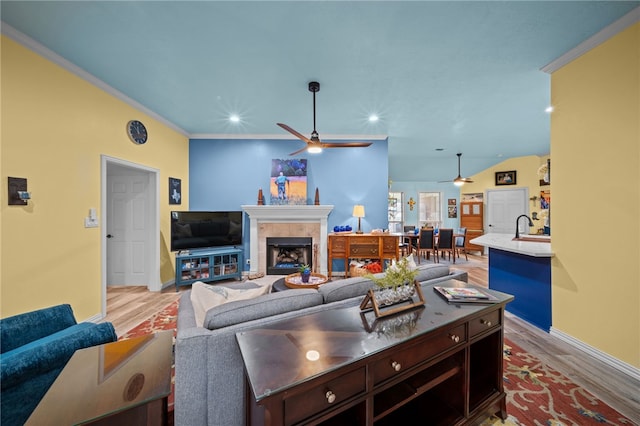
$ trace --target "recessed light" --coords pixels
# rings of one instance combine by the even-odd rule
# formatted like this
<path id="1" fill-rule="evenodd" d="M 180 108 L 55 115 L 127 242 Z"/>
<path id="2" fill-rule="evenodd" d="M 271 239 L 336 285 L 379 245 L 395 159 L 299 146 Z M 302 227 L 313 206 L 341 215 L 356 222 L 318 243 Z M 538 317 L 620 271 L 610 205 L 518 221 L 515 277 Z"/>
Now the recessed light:
<path id="1" fill-rule="evenodd" d="M 546 113 L 550 113 L 553 112 L 554 109 L 553 106 L 548 106 L 545 110 Z"/>
<path id="2" fill-rule="evenodd" d="M 375 114 L 371 114 L 369 117 L 369 122 L 377 122 L 379 119 L 379 117 Z"/>
<path id="3" fill-rule="evenodd" d="M 231 116 L 230 114 L 229 121 L 236 123 L 240 122 L 240 117 L 238 115 L 234 114 L 232 114 Z"/>

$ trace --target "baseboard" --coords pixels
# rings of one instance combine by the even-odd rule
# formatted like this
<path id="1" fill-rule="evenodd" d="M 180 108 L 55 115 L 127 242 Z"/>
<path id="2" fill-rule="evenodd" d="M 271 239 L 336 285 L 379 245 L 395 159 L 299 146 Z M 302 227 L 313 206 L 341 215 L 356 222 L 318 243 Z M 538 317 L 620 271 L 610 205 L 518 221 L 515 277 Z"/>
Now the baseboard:
<path id="1" fill-rule="evenodd" d="M 563 332 L 551 327 L 549 333 L 560 340 L 590 355 L 609 366 L 635 379 L 640 381 L 640 369 L 624 362 L 581 341 Z"/>
<path id="2" fill-rule="evenodd" d="M 172 279 L 168 281 L 162 283 L 161 290 L 163 290 L 168 287 L 172 286 L 175 287 L 175 278 Z"/>

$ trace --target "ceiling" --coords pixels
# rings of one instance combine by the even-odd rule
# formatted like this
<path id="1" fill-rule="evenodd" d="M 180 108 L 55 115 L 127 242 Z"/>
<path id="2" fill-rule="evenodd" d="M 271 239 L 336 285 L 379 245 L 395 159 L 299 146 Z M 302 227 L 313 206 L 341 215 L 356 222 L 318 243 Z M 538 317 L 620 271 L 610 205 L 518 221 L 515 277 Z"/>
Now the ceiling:
<path id="1" fill-rule="evenodd" d="M 308 137 L 313 129 L 312 95 L 308 90 L 308 81 L 319 81 L 322 87 L 317 94 L 317 129 L 322 140 L 388 136 L 390 178 L 396 181 L 440 181 L 457 176 L 457 152 L 462 152 L 462 176 L 472 175 L 510 157 L 549 154 L 549 130 L 550 76 L 539 69 L 640 5 L 639 1 L 447 1 L 156 1 L 1 1 L 3 33 L 10 27 L 34 40 L 143 106 L 190 137 L 232 137 L 291 138 L 276 122 L 286 123 Z M 369 114 L 378 114 L 378 123 L 368 122 Z M 227 119 L 236 113 L 241 120 L 234 124 Z"/>

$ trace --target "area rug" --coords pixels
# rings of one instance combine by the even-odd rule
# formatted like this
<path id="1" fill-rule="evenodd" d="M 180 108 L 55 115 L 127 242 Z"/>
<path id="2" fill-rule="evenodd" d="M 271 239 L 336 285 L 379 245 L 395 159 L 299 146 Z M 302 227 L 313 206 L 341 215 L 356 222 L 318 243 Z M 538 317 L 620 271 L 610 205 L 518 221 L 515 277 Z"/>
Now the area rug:
<path id="1" fill-rule="evenodd" d="M 503 423 L 500 419 L 493 417 L 482 423 L 482 426 L 504 425 L 515 426 L 529 426 L 610 425 L 636 425 L 636 424 L 557 371 L 542 362 L 512 342 L 505 338 L 504 351 L 504 386 L 507 393 L 507 407 L 508 419 Z M 178 300 L 120 337 L 120 340 L 164 330 L 174 330 L 174 342 L 177 317 Z M 173 402 L 174 375 L 172 365 L 172 393 L 169 399 L 169 410 L 173 412 Z"/>
<path id="2" fill-rule="evenodd" d="M 618 412 L 560 373 L 525 351 L 517 345 L 505 338 L 503 353 L 504 365 L 503 381 L 507 396 L 507 419 L 503 424 L 500 419 L 493 417 L 484 422 L 481 426 L 498 425 L 544 425 L 548 426 L 589 425 L 637 425 L 635 423 Z"/>
<path id="3" fill-rule="evenodd" d="M 178 300 L 166 306 L 166 307 L 140 324 L 119 337 L 119 340 L 131 338 L 166 330 L 174 330 L 173 342 L 175 347 L 177 316 L 178 305 L 179 301 Z M 175 357 L 173 357 L 171 370 L 171 393 L 168 400 L 169 411 L 172 412 L 174 403 L 175 367 L 174 361 Z"/>

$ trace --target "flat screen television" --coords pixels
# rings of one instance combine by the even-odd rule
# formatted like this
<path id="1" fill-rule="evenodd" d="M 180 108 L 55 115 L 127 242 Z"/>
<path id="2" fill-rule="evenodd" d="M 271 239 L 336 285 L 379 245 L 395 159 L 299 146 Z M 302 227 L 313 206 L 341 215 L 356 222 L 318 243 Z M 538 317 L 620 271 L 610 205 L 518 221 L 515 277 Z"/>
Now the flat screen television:
<path id="1" fill-rule="evenodd" d="M 171 211 L 171 251 L 191 250 L 227 246 L 242 245 L 243 223 L 242 211 Z"/>

